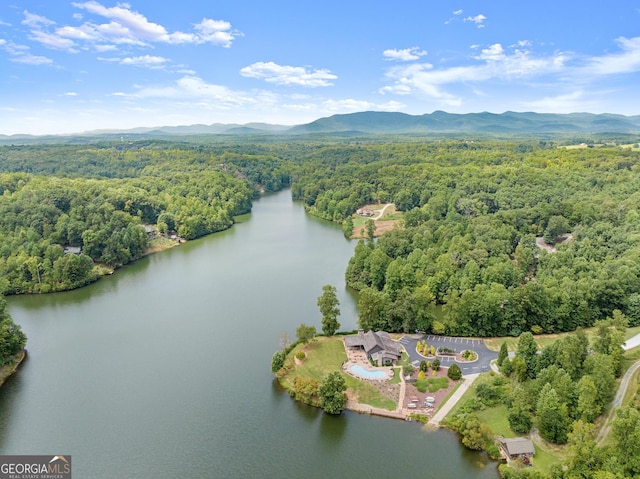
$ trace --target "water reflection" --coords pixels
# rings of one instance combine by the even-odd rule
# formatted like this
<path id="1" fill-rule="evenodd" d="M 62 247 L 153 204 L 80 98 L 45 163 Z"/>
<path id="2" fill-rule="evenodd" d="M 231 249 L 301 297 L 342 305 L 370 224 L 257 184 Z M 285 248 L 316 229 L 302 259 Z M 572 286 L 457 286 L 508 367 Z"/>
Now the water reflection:
<path id="1" fill-rule="evenodd" d="M 15 401 L 20 397 L 20 393 L 23 388 L 23 381 L 21 373 L 24 373 L 28 366 L 29 356 L 27 355 L 20 365 L 17 373 L 11 376 L 4 382 L 0 388 L 0 448 L 3 448 L 6 440 L 11 429 L 12 416 L 11 414 Z"/>
<path id="2" fill-rule="evenodd" d="M 344 413 L 340 415 L 332 415 L 323 413 L 320 422 L 320 426 L 318 430 L 319 441 L 328 449 L 332 449 L 339 448 L 344 438 L 347 427 L 349 422 L 348 413 Z"/>

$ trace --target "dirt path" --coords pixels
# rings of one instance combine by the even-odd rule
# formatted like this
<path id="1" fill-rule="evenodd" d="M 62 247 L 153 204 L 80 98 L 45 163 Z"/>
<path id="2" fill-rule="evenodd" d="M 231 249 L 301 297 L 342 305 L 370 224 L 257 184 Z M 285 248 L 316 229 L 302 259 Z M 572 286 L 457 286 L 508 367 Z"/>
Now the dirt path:
<path id="1" fill-rule="evenodd" d="M 380 211 L 379 209 L 377 216 L 372 218 L 375 221 L 379 219 L 383 216 L 385 212 L 388 207 L 393 206 L 393 203 L 387 203 Z"/>
<path id="2" fill-rule="evenodd" d="M 600 445 L 606 438 L 610 432 L 611 428 L 611 423 L 615 416 L 617 408 L 621 406 L 632 376 L 640 367 L 640 361 L 636 361 L 627 371 L 622 378 L 621 382 L 615 397 L 611 405 L 611 408 L 603 426 L 600 430 L 596 438 L 596 442 Z"/>

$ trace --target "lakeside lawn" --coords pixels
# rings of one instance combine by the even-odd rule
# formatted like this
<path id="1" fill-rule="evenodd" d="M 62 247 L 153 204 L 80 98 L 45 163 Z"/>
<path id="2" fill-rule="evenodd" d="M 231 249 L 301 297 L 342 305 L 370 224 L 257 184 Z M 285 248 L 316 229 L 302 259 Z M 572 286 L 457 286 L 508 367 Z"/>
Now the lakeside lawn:
<path id="1" fill-rule="evenodd" d="M 312 378 L 320 382 L 332 371 L 340 371 L 347 385 L 347 394 L 356 397 L 360 403 L 391 411 L 395 410 L 397 406 L 395 402 L 383 396 L 379 389 L 367 381 L 361 381 L 349 375 L 342 373 L 342 365 L 347 358 L 342 339 L 334 337 L 317 337 L 311 343 L 304 345 L 297 345 L 290 353 L 285 364 L 291 368 L 289 372 L 280 379 L 281 384 L 287 389 L 291 389 L 295 378 L 299 377 Z M 306 353 L 306 359 L 299 365 L 294 365 L 293 358 L 300 349 Z M 393 377 L 388 384 L 396 384 L 401 381 L 397 369 Z"/>
<path id="2" fill-rule="evenodd" d="M 508 422 L 508 412 L 507 408 L 503 403 L 492 407 L 485 407 L 475 412 L 481 422 L 488 425 L 491 431 L 494 436 L 502 436 L 506 438 L 511 438 L 520 436 L 510 429 Z M 550 444 L 538 437 L 530 437 L 533 441 L 536 452 L 533 462 L 533 468 L 545 473 L 549 473 L 551 465 L 561 463 L 566 460 L 566 446 L 559 446 Z M 457 414 L 462 406 L 468 401 L 479 402 L 476 392 L 477 385 L 484 383 L 490 383 L 496 373 L 489 373 L 482 373 L 475 382 L 473 386 L 467 390 L 458 402 L 447 415 L 445 420 L 451 418 Z"/>

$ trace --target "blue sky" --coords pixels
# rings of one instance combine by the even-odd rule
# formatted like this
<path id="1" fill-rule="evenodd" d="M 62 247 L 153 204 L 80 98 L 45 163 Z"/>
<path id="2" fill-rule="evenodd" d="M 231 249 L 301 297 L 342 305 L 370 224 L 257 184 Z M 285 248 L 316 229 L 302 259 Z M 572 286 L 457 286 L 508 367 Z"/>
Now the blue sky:
<path id="1" fill-rule="evenodd" d="M 263 122 L 292 125 L 335 114 L 371 110 L 424 114 L 439 110 L 457 113 L 518 111 L 640 114 L 640 4 L 639 0 L 591 1 L 562 0 L 526 2 L 514 1 L 361 0 L 309 2 L 282 0 L 263 1 L 142 0 L 120 3 L 104 0 L 4 0 L 0 6 L 0 134 L 57 134 L 102 129 L 198 124 Z"/>

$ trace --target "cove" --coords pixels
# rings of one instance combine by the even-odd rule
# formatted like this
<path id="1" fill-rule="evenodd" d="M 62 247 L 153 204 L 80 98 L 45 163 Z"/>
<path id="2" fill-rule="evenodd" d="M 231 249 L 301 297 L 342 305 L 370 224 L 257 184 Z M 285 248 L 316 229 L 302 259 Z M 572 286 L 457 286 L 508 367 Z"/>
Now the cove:
<path id="1" fill-rule="evenodd" d="M 265 196 L 255 203 L 252 214 L 241 217 L 233 228 L 143 259 L 83 289 L 62 293 L 8 298 L 11 313 L 29 337 L 29 355 L 18 372 L 0 389 L 0 454 L 72 454 L 74 478 L 151 477 L 282 478 L 367 477 L 498 477 L 496 464 L 462 447 L 454 434 L 446 430 L 426 431 L 418 424 L 346 412 L 336 418 L 294 401 L 274 381 L 269 364 L 283 331 L 294 337 L 296 327 L 303 322 L 321 326 L 316 301 L 326 283 L 338 288 L 341 330 L 356 328 L 355 298 L 345 289 L 344 269 L 356 243 L 345 240 L 339 226 L 307 216 L 300 204 L 292 202 L 288 191 Z"/>

